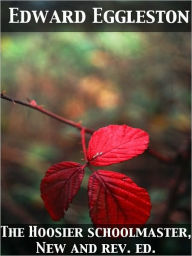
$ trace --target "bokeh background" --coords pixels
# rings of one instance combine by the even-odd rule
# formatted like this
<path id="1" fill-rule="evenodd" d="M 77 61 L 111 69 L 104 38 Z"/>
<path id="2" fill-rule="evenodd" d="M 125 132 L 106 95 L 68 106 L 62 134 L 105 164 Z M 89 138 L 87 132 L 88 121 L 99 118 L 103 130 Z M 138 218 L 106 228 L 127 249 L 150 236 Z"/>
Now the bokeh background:
<path id="1" fill-rule="evenodd" d="M 173 163 L 161 161 L 147 152 L 140 156 L 126 162 L 104 168 L 124 173 L 133 179 L 135 183 L 147 189 L 151 197 L 152 205 L 152 212 L 148 223 L 190 223 L 190 156 L 189 152 L 190 134 L 190 33 L 123 33 L 117 32 L 77 33 L 6 33 L 2 35 L 2 89 L 8 96 L 25 101 L 32 98 L 40 105 L 66 118 L 79 122 L 88 127 L 95 129 L 112 124 L 125 124 L 146 130 L 150 135 L 150 147 L 162 156 L 175 159 Z M 80 134 L 78 130 L 50 118 L 38 112 L 16 104 L 1 100 L 2 106 L 2 223 L 53 223 L 46 210 L 41 199 L 39 187 L 41 180 L 49 166 L 59 161 L 70 161 L 83 162 Z M 87 183 L 90 172 L 87 170 L 80 190 L 74 199 L 61 223 L 91 223 L 88 210 Z"/>

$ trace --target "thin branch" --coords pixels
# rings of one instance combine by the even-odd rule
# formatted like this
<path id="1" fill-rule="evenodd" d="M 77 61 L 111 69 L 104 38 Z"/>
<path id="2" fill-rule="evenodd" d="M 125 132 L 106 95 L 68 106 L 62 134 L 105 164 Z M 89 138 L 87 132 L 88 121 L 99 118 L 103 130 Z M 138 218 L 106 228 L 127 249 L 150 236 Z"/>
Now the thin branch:
<path id="1" fill-rule="evenodd" d="M 161 217 L 160 222 L 165 224 L 169 222 L 170 221 L 169 219 L 173 211 L 175 210 L 176 204 L 178 202 L 179 194 L 179 190 L 185 176 L 185 180 L 191 169 L 190 161 L 191 153 L 191 144 L 190 139 L 185 145 L 185 146 L 178 154 L 175 161 L 177 161 L 177 171 L 175 172 L 175 176 L 173 177 L 173 181 L 174 181 L 171 187 L 170 188 L 169 192 L 165 209 Z M 190 175 L 189 175 L 189 179 L 190 179 Z"/>
<path id="2" fill-rule="evenodd" d="M 171 164 L 175 162 L 177 158 L 177 156 L 173 157 L 169 157 L 162 155 L 158 152 L 157 152 L 150 148 L 148 148 L 148 153 L 159 160 L 165 163 L 170 164 Z"/>
<path id="3" fill-rule="evenodd" d="M 80 130 L 84 129 L 86 133 L 92 134 L 94 131 L 94 130 L 84 127 L 80 124 L 70 120 L 64 118 L 52 112 L 45 109 L 41 106 L 38 105 L 34 103 L 36 101 L 30 101 L 33 103 L 27 103 L 19 100 L 13 99 L 7 96 L 5 96 L 2 92 L 1 94 L 1 98 L 8 101 L 28 107 L 38 111 L 59 121 L 63 123 L 67 124 L 76 128 Z"/>
<path id="4" fill-rule="evenodd" d="M 84 159 L 87 163 L 87 152 L 86 147 L 85 134 L 85 130 L 84 127 L 81 131 L 81 136 L 82 146 L 84 155 Z"/>
<path id="5" fill-rule="evenodd" d="M 169 219 L 172 213 L 175 209 L 175 206 L 178 201 L 178 191 L 183 180 L 183 176 L 185 175 L 185 171 L 187 170 L 184 170 L 180 167 L 179 167 L 176 173 L 174 178 L 174 182 L 170 188 L 169 191 L 168 198 L 166 202 L 166 206 L 164 211 L 161 217 L 160 222 L 161 223 L 165 224 L 169 223 L 170 220 Z"/>
<path id="6" fill-rule="evenodd" d="M 82 131 L 83 129 L 84 133 L 93 134 L 94 130 L 92 129 L 87 128 L 83 126 L 79 123 L 66 119 L 52 112 L 47 110 L 41 106 L 37 104 L 34 100 L 30 101 L 29 103 L 18 100 L 17 99 L 13 99 L 1 93 L 1 95 L 0 97 L 5 100 L 9 101 L 15 104 L 19 104 L 33 109 L 38 111 L 48 116 L 61 122 L 76 128 L 81 131 Z M 163 156 L 159 153 L 151 149 L 148 149 L 148 153 L 160 161 L 165 163 L 170 164 L 174 163 L 176 159 L 176 157 L 171 158 Z M 82 149 L 85 150 L 85 149 L 86 148 Z M 85 156 L 85 153 L 84 154 Z"/>

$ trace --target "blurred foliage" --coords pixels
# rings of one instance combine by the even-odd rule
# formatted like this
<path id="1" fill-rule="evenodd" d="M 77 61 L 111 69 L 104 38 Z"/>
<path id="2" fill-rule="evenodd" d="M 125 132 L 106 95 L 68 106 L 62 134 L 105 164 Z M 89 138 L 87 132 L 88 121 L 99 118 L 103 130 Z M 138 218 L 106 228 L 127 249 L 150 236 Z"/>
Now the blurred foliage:
<path id="1" fill-rule="evenodd" d="M 146 130 L 150 135 L 150 146 L 164 155 L 172 157 L 178 152 L 189 139 L 190 129 L 190 33 L 106 33 L 102 32 L 94 33 L 76 33 L 8 33 L 2 35 L 2 89 L 11 97 L 23 100 L 34 99 L 46 108 L 66 118 L 81 122 L 88 127 L 96 129 L 111 124 L 126 124 Z M 45 210 L 40 196 L 39 185 L 42 177 L 49 166 L 59 161 L 82 161 L 83 156 L 80 141 L 79 131 L 56 121 L 37 112 L 21 106 L 2 101 L 2 221 L 6 223 L 53 223 Z M 175 181 L 175 175 L 179 167 L 175 165 L 167 165 L 158 161 L 146 153 L 137 158 L 118 165 L 116 169 L 127 174 L 139 185 L 146 188 L 150 194 L 153 206 L 150 223 L 158 223 L 165 209 L 170 190 Z M 186 223 L 190 221 L 190 173 L 187 165 L 182 167 L 185 174 L 179 188 L 177 201 L 169 217 L 169 223 Z M 87 186 L 89 173 L 87 170 L 82 186 L 61 223 L 90 223 L 88 211 Z"/>

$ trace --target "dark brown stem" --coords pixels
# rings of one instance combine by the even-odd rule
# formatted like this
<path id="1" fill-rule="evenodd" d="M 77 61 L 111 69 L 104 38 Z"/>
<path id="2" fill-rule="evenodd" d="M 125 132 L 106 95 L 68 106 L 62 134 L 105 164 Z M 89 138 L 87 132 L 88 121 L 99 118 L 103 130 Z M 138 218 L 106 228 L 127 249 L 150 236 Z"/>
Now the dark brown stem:
<path id="1" fill-rule="evenodd" d="M 190 162 L 191 150 L 191 146 L 190 139 L 186 144 L 182 151 L 178 152 L 175 162 L 177 163 L 177 170 L 175 174 L 175 177 L 173 177 L 173 181 L 174 181 L 171 187 L 170 188 L 168 197 L 165 209 L 161 217 L 160 222 L 165 224 L 170 222 L 170 217 L 175 208 L 177 201 L 178 201 L 179 193 L 180 186 L 181 186 L 184 179 L 188 173 L 190 174 L 191 167 Z"/>
<path id="2" fill-rule="evenodd" d="M 11 102 L 14 103 L 15 103 L 31 108 L 36 110 L 40 112 L 57 120 L 64 123 L 74 127 L 80 130 L 84 129 L 86 133 L 92 134 L 94 131 L 94 130 L 84 127 L 80 124 L 70 120 L 64 118 L 54 113 L 43 108 L 42 106 L 36 105 L 34 104 L 33 106 L 31 103 L 27 103 L 19 100 L 13 99 L 7 96 L 5 96 L 2 92 L 1 94 L 1 98 Z"/>
<path id="3" fill-rule="evenodd" d="M 176 173 L 174 180 L 174 182 L 169 191 L 168 199 L 166 205 L 166 207 L 160 221 L 161 223 L 165 224 L 169 223 L 170 219 L 169 221 L 170 216 L 174 209 L 177 201 L 178 196 L 178 192 L 181 182 L 182 184 L 184 173 L 185 175 L 185 170 L 184 170 L 180 167 L 179 167 Z"/>
<path id="4" fill-rule="evenodd" d="M 172 157 L 169 157 L 162 155 L 158 152 L 157 152 L 150 148 L 148 148 L 148 153 L 156 158 L 161 161 L 168 164 L 171 164 L 175 162 L 177 158 L 177 156 L 170 158 Z"/>
<path id="5" fill-rule="evenodd" d="M 76 128 L 81 131 L 84 130 L 84 132 L 89 134 L 93 134 L 94 130 L 92 129 L 87 128 L 83 126 L 79 123 L 66 119 L 52 112 L 47 110 L 41 106 L 37 104 L 36 103 L 35 101 L 31 101 L 31 103 L 24 102 L 19 100 L 13 99 L 1 93 L 1 98 L 8 101 L 28 107 L 38 111 L 48 116 L 61 122 Z M 170 158 L 163 156 L 159 153 L 151 149 L 148 149 L 148 153 L 157 159 L 165 163 L 171 163 L 175 162 L 175 158 Z"/>

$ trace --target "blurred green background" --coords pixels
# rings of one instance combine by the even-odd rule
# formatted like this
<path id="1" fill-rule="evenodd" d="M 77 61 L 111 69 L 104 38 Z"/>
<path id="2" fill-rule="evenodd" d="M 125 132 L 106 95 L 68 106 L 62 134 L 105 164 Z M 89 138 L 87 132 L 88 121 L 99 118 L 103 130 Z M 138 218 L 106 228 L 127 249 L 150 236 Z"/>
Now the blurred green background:
<path id="1" fill-rule="evenodd" d="M 6 33 L 2 35 L 2 88 L 8 96 L 21 100 L 34 99 L 39 104 L 61 116 L 79 122 L 88 127 L 95 129 L 111 124 L 125 124 L 146 130 L 150 135 L 150 147 L 168 157 L 173 157 L 180 152 L 184 159 L 173 164 L 167 164 L 159 161 L 147 153 L 124 163 L 104 168 L 124 173 L 132 178 L 134 182 L 148 190 L 152 201 L 152 212 L 148 223 L 190 223 L 190 157 L 186 148 L 189 142 L 190 128 L 190 33 L 111 33 L 76 33 Z M 2 100 L 2 223 L 53 223 L 44 207 L 40 194 L 39 186 L 42 178 L 49 166 L 60 161 L 70 161 L 83 162 L 80 134 L 76 129 L 61 123 L 33 110 Z M 90 172 L 87 170 L 80 190 L 74 199 L 61 223 L 90 223 L 87 195 L 87 183 Z"/>

